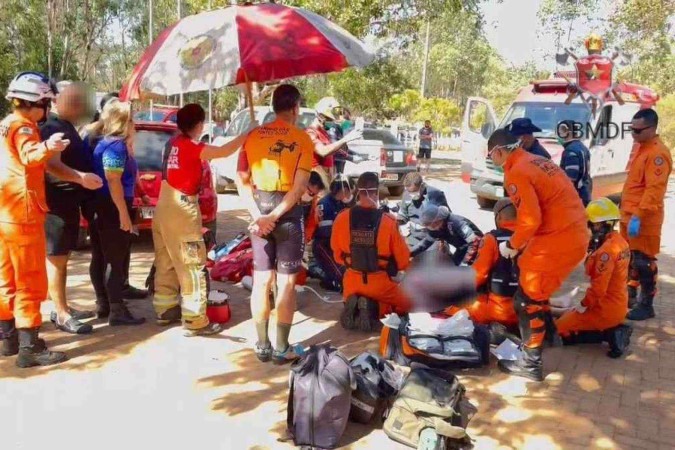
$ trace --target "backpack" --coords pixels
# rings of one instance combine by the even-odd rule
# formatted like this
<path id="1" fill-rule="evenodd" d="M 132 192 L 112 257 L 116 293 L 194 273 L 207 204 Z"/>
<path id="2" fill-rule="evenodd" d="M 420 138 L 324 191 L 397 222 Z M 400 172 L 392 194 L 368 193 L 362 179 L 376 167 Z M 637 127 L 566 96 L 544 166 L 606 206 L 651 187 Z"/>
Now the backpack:
<path id="1" fill-rule="evenodd" d="M 415 334 L 410 334 L 407 327 L 409 318 L 403 316 L 397 330 L 386 326 L 382 328 L 380 339 L 380 353 L 385 359 L 393 361 L 397 364 L 410 367 L 412 363 L 419 363 L 433 368 L 448 369 L 459 369 L 480 367 L 489 363 L 490 347 L 490 338 L 489 329 L 482 325 L 474 324 L 473 336 L 456 336 L 442 337 L 433 335 Z M 453 341 L 461 345 L 465 350 L 452 353 L 446 356 L 440 356 L 427 350 L 431 344 L 440 347 L 451 345 Z"/>
<path id="2" fill-rule="evenodd" d="M 292 365 L 290 371 L 290 387 L 287 412 L 287 426 L 296 446 L 307 446 L 332 449 L 337 447 L 347 425 L 351 402 L 351 395 L 355 385 L 354 375 L 346 357 L 335 348 L 328 345 L 313 345 L 303 357 Z"/>
<path id="3" fill-rule="evenodd" d="M 216 262 L 212 268 L 210 273 L 212 280 L 223 281 L 229 281 L 235 283 L 240 282 L 244 276 L 251 276 L 253 271 L 253 256 L 251 248 L 233 252 Z"/>
<path id="4" fill-rule="evenodd" d="M 411 447 L 439 450 L 450 448 L 460 448 L 469 440 L 465 430 L 468 419 L 461 406 L 465 392 L 465 388 L 452 373 L 432 369 L 416 367 L 411 371 L 394 403 L 384 424 L 383 429 L 386 435 L 393 440 Z"/>
<path id="5" fill-rule="evenodd" d="M 350 364 L 354 373 L 357 387 L 352 393 L 350 419 L 355 422 L 366 424 L 382 419 L 385 413 L 391 405 L 402 384 L 404 376 L 401 371 L 378 355 L 370 352 L 365 352 L 351 360 Z"/>

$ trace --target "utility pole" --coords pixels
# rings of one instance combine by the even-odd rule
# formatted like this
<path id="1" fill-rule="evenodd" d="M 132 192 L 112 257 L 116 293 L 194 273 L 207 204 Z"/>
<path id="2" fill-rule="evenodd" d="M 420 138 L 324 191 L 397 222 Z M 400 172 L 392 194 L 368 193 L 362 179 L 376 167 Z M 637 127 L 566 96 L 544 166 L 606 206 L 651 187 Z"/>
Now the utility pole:
<path id="1" fill-rule="evenodd" d="M 213 122 L 213 117 L 212 113 L 213 109 L 212 98 L 212 87 L 209 87 L 208 96 L 208 112 L 209 128 L 208 132 L 209 138 L 209 143 L 213 143 L 213 133 L 215 128 Z M 212 0 L 209 0 L 208 5 L 209 10 L 213 9 L 212 8 Z"/>
<path id="2" fill-rule="evenodd" d="M 431 20 L 427 19 L 426 30 L 426 35 L 424 55 L 423 65 L 422 78 L 420 90 L 421 97 L 425 99 L 425 94 L 427 75 L 427 69 L 429 56 L 430 44 L 430 21 Z"/>
<path id="3" fill-rule="evenodd" d="M 178 19 L 179 21 L 182 17 L 182 13 L 181 8 L 182 4 L 182 0 L 177 0 L 177 9 Z M 179 105 L 182 109 L 184 103 L 183 92 L 181 91 L 179 95 Z"/>

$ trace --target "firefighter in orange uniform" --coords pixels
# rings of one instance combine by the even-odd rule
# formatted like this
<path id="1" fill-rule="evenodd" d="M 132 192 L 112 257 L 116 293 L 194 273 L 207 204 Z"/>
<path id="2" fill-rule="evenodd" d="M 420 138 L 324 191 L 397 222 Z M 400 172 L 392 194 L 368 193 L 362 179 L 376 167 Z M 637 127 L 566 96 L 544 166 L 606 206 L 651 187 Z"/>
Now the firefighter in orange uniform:
<path id="1" fill-rule="evenodd" d="M 343 296 L 346 302 L 346 308 L 356 306 L 351 296 L 362 296 L 379 304 L 379 315 L 392 311 L 400 314 L 408 312 L 410 308 L 410 300 L 391 277 L 399 271 L 407 269 L 410 259 L 410 252 L 404 238 L 400 234 L 395 217 L 379 209 L 379 180 L 374 172 L 364 172 L 357 181 L 358 200 L 356 205 L 340 213 L 335 220 L 331 237 L 331 246 L 336 262 L 347 267 L 343 280 Z M 364 302 L 359 302 L 359 309 L 366 308 Z"/>
<path id="2" fill-rule="evenodd" d="M 13 112 L 0 123 L 0 332 L 2 340 L 1 356 L 10 356 L 18 353 L 16 364 L 20 367 L 44 366 L 59 363 L 67 359 L 64 353 L 48 351 L 43 340 L 37 338 L 41 322 L 40 303 L 47 298 L 46 247 L 44 224 L 47 211 L 44 182 L 46 163 L 56 152 L 62 152 L 69 144 L 61 132 L 52 135 L 49 140 L 41 142 L 37 123 L 45 118 L 55 96 L 55 89 L 49 79 L 40 73 L 24 72 L 16 76 L 9 85 L 7 99 L 12 102 Z"/>
<path id="3" fill-rule="evenodd" d="M 623 237 L 628 240 L 631 252 L 631 260 L 628 281 L 629 305 L 632 309 L 626 317 L 631 320 L 644 320 L 654 317 L 653 301 L 656 293 L 657 261 L 656 257 L 660 250 L 661 229 L 664 219 L 664 199 L 670 174 L 673 166 L 670 152 L 657 135 L 658 117 L 653 109 L 642 109 L 634 115 L 631 125 L 632 137 L 639 146 L 629 170 L 622 194 L 620 231 Z M 640 294 L 638 302 L 638 288 L 640 288 Z"/>
<path id="4" fill-rule="evenodd" d="M 504 167 L 504 187 L 517 209 L 517 220 L 513 235 L 499 246 L 500 254 L 506 258 L 516 258 L 519 271 L 519 286 L 514 297 L 514 307 L 519 318 L 519 326 L 523 342 L 523 352 L 518 360 L 499 360 L 499 366 L 502 371 L 537 381 L 543 380 L 542 347 L 546 332 L 550 333 L 550 340 L 554 337 L 555 329 L 550 311 L 549 300 L 552 294 L 561 287 L 564 280 L 585 258 L 590 238 L 584 207 L 574 187 L 560 167 L 551 161 L 530 154 L 520 147 L 519 141 L 503 128 L 492 133 L 488 143 L 489 155 L 496 166 Z"/>
<path id="5" fill-rule="evenodd" d="M 476 275 L 476 284 L 479 294 L 478 299 L 466 308 L 472 320 L 477 323 L 487 325 L 495 322 L 510 328 L 518 326 L 518 319 L 513 304 L 513 296 L 516 291 L 518 283 L 517 274 L 513 265 L 513 260 L 501 256 L 499 250 L 499 244 L 509 239 L 512 235 L 515 227 L 516 209 L 510 199 L 504 197 L 495 204 L 494 209 L 496 229 L 486 234 L 481 241 L 476 259 L 472 266 Z M 449 307 L 445 311 L 449 316 L 457 313 L 460 309 L 456 307 Z"/>
<path id="6" fill-rule="evenodd" d="M 630 258 L 630 252 L 628 244 L 614 228 L 620 217 L 619 207 L 607 198 L 600 198 L 589 203 L 586 209 L 589 223 L 592 231 L 591 252 L 585 263 L 586 273 L 590 278 L 591 284 L 580 304 L 566 313 L 556 321 L 557 329 L 565 344 L 609 342 L 610 348 L 608 356 L 615 358 L 621 356 L 629 344 L 632 328 L 623 324 L 627 310 L 628 296 L 623 282 L 627 277 Z"/>

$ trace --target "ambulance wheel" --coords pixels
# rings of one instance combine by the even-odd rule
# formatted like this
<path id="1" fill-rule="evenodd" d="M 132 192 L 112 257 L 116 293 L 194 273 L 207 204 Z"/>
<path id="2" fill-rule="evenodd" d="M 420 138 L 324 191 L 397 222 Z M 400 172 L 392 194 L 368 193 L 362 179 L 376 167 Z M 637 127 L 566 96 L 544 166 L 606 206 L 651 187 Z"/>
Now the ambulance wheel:
<path id="1" fill-rule="evenodd" d="M 494 206 L 496 202 L 496 201 L 485 197 L 477 196 L 477 202 L 480 208 L 483 209 L 489 209 L 491 210 Z"/>
<path id="2" fill-rule="evenodd" d="M 420 450 L 447 450 L 446 441 L 445 437 L 437 434 L 433 428 L 426 428 L 421 431 L 417 449 Z"/>

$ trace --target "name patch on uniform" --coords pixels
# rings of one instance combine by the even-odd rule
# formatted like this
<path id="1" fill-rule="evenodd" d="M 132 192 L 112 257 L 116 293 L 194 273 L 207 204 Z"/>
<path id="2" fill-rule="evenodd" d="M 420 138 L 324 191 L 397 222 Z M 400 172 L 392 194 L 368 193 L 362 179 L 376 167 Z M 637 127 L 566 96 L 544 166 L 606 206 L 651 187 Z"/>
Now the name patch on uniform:
<path id="1" fill-rule="evenodd" d="M 351 230 L 351 243 L 357 245 L 372 246 L 375 242 L 375 235 L 374 231 L 364 230 Z"/>
<path id="2" fill-rule="evenodd" d="M 663 165 L 664 161 L 665 160 L 661 157 L 656 157 L 654 160 L 654 164 L 658 166 L 659 166 Z"/>
<path id="3" fill-rule="evenodd" d="M 32 135 L 34 134 L 34 130 L 30 127 L 21 127 L 18 131 L 17 133 L 20 135 Z"/>

